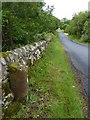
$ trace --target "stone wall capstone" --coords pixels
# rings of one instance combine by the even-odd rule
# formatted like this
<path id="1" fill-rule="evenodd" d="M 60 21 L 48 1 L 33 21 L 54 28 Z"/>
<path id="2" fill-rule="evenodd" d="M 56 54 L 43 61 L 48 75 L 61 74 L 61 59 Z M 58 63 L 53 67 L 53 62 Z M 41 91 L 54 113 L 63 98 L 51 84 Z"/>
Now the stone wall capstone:
<path id="1" fill-rule="evenodd" d="M 42 41 L 36 42 L 31 45 L 27 45 L 23 47 L 15 49 L 14 50 L 0 53 L 0 87 L 2 83 L 2 107 L 4 110 L 8 108 L 14 99 L 17 100 L 18 100 L 24 97 L 28 94 L 28 68 L 33 65 L 35 61 L 41 58 L 41 55 L 43 52 L 47 47 L 50 40 L 44 40 Z"/>

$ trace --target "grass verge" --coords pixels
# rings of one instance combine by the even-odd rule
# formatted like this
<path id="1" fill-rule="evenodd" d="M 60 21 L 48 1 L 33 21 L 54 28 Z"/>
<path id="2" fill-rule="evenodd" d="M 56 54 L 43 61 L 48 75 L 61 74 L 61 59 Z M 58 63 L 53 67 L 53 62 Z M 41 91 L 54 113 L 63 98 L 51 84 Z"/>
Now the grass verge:
<path id="1" fill-rule="evenodd" d="M 90 43 L 85 42 L 79 39 L 78 39 L 71 35 L 67 35 L 70 39 L 80 43 L 84 44 L 88 46 L 90 46 Z"/>
<path id="2" fill-rule="evenodd" d="M 59 40 L 58 35 L 55 35 L 53 38 L 52 42 L 50 43 L 48 48 L 40 60 L 36 62 L 36 63 L 29 71 L 29 77 L 30 75 L 29 84 L 30 89 L 29 94 L 29 101 L 24 105 L 22 105 L 22 109 L 15 115 L 11 117 L 13 118 L 84 118 L 83 109 L 83 101 L 81 97 L 80 98 L 79 90 L 76 83 L 74 79 L 74 75 L 72 71 L 70 66 L 67 61 L 67 57 L 64 51 L 64 49 L 62 45 L 60 44 Z"/>

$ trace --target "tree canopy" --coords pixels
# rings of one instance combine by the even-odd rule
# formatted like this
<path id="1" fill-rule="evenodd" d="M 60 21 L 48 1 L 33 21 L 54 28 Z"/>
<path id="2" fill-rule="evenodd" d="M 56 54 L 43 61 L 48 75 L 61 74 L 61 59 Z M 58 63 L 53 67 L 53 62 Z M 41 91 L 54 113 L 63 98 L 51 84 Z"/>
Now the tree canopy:
<path id="1" fill-rule="evenodd" d="M 71 35 L 73 35 L 73 36 L 86 42 L 90 42 L 90 40 L 88 36 L 88 21 L 90 20 L 89 16 L 90 18 L 90 12 L 86 11 L 84 12 L 80 12 L 77 14 L 75 14 L 71 20 L 68 20 L 64 22 L 62 22 L 61 27 L 61 29 L 65 29 L 63 30 Z"/>
<path id="2" fill-rule="evenodd" d="M 43 10 L 43 8 L 45 5 L 45 3 L 43 2 L 21 2 L 23 3 L 17 2 L 3 2 L 2 5 L 2 50 L 4 51 L 12 49 L 26 44 L 32 43 L 33 41 L 37 41 L 41 39 L 43 39 L 45 33 L 48 32 L 54 32 L 58 27 L 58 25 L 59 23 L 61 21 L 52 15 L 53 7 L 54 6 L 49 7 L 49 5 L 46 10 Z"/>

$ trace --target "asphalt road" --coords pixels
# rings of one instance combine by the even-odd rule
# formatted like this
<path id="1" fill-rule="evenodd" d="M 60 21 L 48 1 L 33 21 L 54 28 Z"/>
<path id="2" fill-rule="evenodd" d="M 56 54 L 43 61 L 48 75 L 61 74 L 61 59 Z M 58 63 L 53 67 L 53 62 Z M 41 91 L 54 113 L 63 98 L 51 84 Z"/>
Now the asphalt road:
<path id="1" fill-rule="evenodd" d="M 85 75 L 85 79 L 83 81 L 82 79 L 82 84 L 84 88 L 87 95 L 88 95 L 89 91 L 89 87 L 88 82 L 89 78 L 89 74 L 88 69 L 89 71 L 90 67 L 88 63 L 88 49 L 89 47 L 85 45 L 79 43 L 69 39 L 65 34 L 60 31 L 61 32 L 57 32 L 59 33 L 60 41 L 63 45 L 65 49 L 69 54 L 72 62 L 75 67 Z"/>

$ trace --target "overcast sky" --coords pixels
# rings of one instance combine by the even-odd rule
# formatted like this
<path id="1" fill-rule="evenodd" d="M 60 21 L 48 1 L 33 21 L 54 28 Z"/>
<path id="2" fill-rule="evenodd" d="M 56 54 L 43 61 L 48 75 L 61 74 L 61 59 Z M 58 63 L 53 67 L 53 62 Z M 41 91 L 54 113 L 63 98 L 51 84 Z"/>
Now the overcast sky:
<path id="1" fill-rule="evenodd" d="M 53 15 L 60 19 L 67 17 L 65 18 L 70 19 L 73 17 L 71 16 L 75 14 L 73 13 L 79 13 L 77 12 L 88 10 L 88 3 L 90 0 L 44 0 L 47 5 L 54 5 L 54 9 L 55 8 L 53 12 Z"/>

